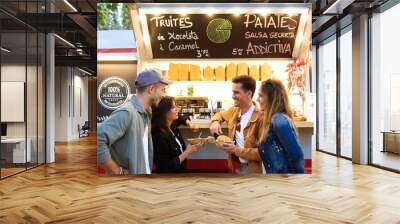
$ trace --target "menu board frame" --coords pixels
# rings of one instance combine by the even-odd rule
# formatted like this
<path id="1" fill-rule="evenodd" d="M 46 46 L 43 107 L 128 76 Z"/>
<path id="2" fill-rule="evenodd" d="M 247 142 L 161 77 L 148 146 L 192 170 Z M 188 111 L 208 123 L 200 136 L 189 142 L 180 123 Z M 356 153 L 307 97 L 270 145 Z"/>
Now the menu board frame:
<path id="1" fill-rule="evenodd" d="M 200 3 L 196 4 L 176 3 L 138 3 L 132 10 L 133 26 L 134 28 L 136 39 L 140 41 L 142 49 L 141 55 L 141 59 L 156 60 L 172 59 L 181 60 L 190 59 L 194 60 L 199 59 L 205 60 L 228 59 L 272 59 L 281 59 L 296 58 L 299 54 L 299 50 L 304 34 L 305 28 L 307 24 L 311 5 L 308 3 L 229 3 Z M 217 14 L 239 14 L 238 11 L 242 14 L 258 14 L 262 15 L 271 14 L 288 14 L 290 15 L 299 14 L 299 19 L 295 41 L 291 57 L 286 56 L 280 57 L 250 57 L 246 55 L 242 57 L 201 57 L 197 58 L 193 57 L 158 57 L 157 55 L 153 55 L 153 52 L 148 23 L 146 16 L 148 15 L 177 14 L 185 15 L 194 14 Z"/>

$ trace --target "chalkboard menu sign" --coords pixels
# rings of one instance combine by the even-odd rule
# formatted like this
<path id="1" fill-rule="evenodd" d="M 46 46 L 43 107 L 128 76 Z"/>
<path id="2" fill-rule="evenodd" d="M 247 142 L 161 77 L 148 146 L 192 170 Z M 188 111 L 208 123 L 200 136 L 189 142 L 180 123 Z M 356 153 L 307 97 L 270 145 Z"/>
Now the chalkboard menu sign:
<path id="1" fill-rule="evenodd" d="M 157 15 L 147 14 L 146 16 L 152 51 L 154 58 L 260 58 L 291 58 L 299 25 L 300 14 L 291 15 L 285 14 L 269 14 L 265 15 L 255 14 L 215 14 L 211 16 L 204 14 L 189 14 L 185 15 L 177 14 L 165 14 Z"/>

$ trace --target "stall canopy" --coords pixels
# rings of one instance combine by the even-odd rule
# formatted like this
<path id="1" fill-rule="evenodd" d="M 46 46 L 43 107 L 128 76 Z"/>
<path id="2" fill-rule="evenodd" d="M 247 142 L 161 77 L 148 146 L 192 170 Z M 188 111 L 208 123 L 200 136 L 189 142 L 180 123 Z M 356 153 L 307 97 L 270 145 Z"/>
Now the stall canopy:
<path id="1" fill-rule="evenodd" d="M 135 61 L 137 58 L 137 52 L 135 39 L 132 30 L 106 30 L 102 31 L 97 31 L 97 41 L 98 39 L 97 48 L 97 53 L 98 61 Z"/>

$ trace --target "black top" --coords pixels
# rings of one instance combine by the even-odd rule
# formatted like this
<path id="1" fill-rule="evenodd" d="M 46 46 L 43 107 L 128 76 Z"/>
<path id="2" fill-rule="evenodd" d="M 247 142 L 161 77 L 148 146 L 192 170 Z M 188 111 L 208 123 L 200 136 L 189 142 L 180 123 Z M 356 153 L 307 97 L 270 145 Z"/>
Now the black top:
<path id="1" fill-rule="evenodd" d="M 181 164 L 179 157 L 182 153 L 179 145 L 175 138 L 176 137 L 182 146 L 182 151 L 186 150 L 186 145 L 176 125 L 172 125 L 171 129 L 173 133 L 170 131 L 166 132 L 160 129 L 156 129 L 152 130 L 152 137 L 154 149 L 154 162 L 156 169 L 156 173 L 182 173 L 186 172 L 186 159 Z"/>

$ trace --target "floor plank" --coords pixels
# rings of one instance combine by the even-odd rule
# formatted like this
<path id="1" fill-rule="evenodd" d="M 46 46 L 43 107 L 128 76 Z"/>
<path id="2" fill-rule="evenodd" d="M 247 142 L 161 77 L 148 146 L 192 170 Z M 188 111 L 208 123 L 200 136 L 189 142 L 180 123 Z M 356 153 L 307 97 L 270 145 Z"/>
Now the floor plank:
<path id="1" fill-rule="evenodd" d="M 386 167 L 397 170 L 400 170 L 400 154 L 393 153 L 389 152 L 382 152 L 378 150 L 375 150 L 373 154 L 373 158 L 372 159 L 374 164 Z"/>
<path id="2" fill-rule="evenodd" d="M 349 161 L 318 152 L 313 153 L 313 175 L 233 176 L 222 174 L 189 174 L 185 176 L 161 175 L 154 175 L 147 177 L 120 176 L 116 177 L 98 177 L 95 169 L 96 153 L 96 138 L 90 137 L 66 144 L 58 143 L 56 147 L 56 163 L 42 166 L 0 181 L 0 223 L 400 223 L 400 175 L 368 166 L 354 165 Z"/>

